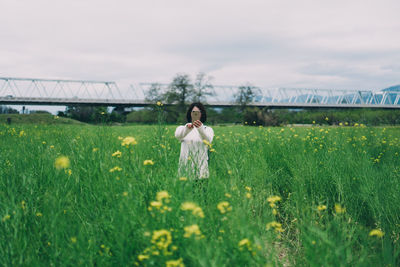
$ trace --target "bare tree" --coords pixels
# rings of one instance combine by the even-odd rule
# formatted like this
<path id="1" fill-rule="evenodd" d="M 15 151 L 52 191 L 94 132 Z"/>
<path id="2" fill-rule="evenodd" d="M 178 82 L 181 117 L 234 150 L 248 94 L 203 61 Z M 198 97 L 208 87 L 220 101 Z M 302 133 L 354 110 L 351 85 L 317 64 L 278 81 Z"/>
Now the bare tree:
<path id="1" fill-rule="evenodd" d="M 206 101 L 206 97 L 209 96 L 215 95 L 214 88 L 211 82 L 213 78 L 214 77 L 208 76 L 206 76 L 206 74 L 202 72 L 199 72 L 196 77 L 196 79 L 194 85 L 195 94 L 193 98 L 194 103 L 195 102 L 201 102 L 205 103 Z"/>
<path id="2" fill-rule="evenodd" d="M 158 101 L 163 101 L 164 96 L 163 95 L 161 85 L 157 83 L 153 83 L 150 88 L 145 94 L 145 99 L 146 101 L 155 103 Z"/>
<path id="3" fill-rule="evenodd" d="M 247 85 L 243 85 L 238 88 L 238 92 L 235 95 L 235 100 L 240 106 L 242 111 L 243 110 L 244 110 L 247 105 L 252 102 L 253 102 L 259 90 L 258 88 L 250 84 L 245 84 Z"/>

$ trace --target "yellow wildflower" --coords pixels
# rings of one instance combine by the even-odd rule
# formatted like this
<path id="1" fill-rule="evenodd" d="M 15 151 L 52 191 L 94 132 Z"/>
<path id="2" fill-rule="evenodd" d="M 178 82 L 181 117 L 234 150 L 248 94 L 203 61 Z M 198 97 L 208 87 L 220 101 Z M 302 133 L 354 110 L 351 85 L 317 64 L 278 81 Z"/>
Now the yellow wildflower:
<path id="1" fill-rule="evenodd" d="M 268 197 L 267 200 L 268 202 L 273 203 L 280 201 L 281 201 L 281 197 L 277 196 L 270 196 L 272 197 Z"/>
<path id="2" fill-rule="evenodd" d="M 181 257 L 180 259 L 174 260 L 172 260 L 166 261 L 166 267 L 183 267 L 185 266 L 183 262 L 183 260 Z"/>
<path id="3" fill-rule="evenodd" d="M 161 191 L 159 192 L 158 192 L 156 196 L 156 200 L 162 202 L 165 198 L 165 202 L 167 202 L 168 204 L 170 196 L 168 192 L 166 191 Z"/>
<path id="4" fill-rule="evenodd" d="M 252 189 L 251 187 L 247 186 L 246 185 L 245 189 L 250 192 Z"/>
<path id="5" fill-rule="evenodd" d="M 151 203 L 150 201 L 150 206 L 153 207 L 157 208 L 158 209 L 162 207 L 162 202 L 156 201 L 152 201 Z"/>
<path id="6" fill-rule="evenodd" d="M 36 215 L 37 217 L 41 217 L 43 214 L 41 212 L 37 212 Z"/>
<path id="7" fill-rule="evenodd" d="M 185 231 L 184 237 L 189 238 L 193 235 L 195 235 L 197 237 L 201 235 L 201 232 L 198 225 L 196 224 L 193 225 L 184 227 L 184 231 Z"/>
<path id="8" fill-rule="evenodd" d="M 267 198 L 267 201 L 271 204 L 269 204 L 271 208 L 275 208 L 276 207 L 275 202 L 281 201 L 281 197 L 279 196 L 271 196 Z"/>
<path id="9" fill-rule="evenodd" d="M 6 215 L 2 218 L 3 223 L 4 221 L 5 223 L 5 221 L 10 219 L 12 217 L 8 214 Z"/>
<path id="10" fill-rule="evenodd" d="M 267 223 L 266 228 L 266 230 L 268 230 L 272 228 L 277 232 L 283 232 L 284 230 L 283 231 L 281 223 L 275 222 L 277 221 L 273 221 L 269 223 Z"/>
<path id="11" fill-rule="evenodd" d="M 172 238 L 171 233 L 167 230 L 163 229 L 161 230 L 157 230 L 153 231 L 153 234 L 151 242 L 153 244 L 160 250 L 167 250 L 168 246 L 172 243 Z"/>
<path id="12" fill-rule="evenodd" d="M 336 213 L 341 214 L 339 213 L 344 213 L 346 212 L 346 208 L 343 207 L 339 204 L 335 204 L 334 208 Z"/>
<path id="13" fill-rule="evenodd" d="M 69 161 L 68 157 L 64 156 L 59 156 L 61 157 L 58 157 L 55 161 L 54 165 L 56 169 L 65 169 L 69 167 L 70 165 L 70 159 Z"/>
<path id="14" fill-rule="evenodd" d="M 187 177 L 180 177 L 179 180 L 182 181 L 187 181 Z"/>
<path id="15" fill-rule="evenodd" d="M 122 154 L 122 152 L 118 150 L 112 154 L 112 157 L 116 157 L 120 158 Z"/>
<path id="16" fill-rule="evenodd" d="M 191 210 L 193 215 L 196 216 L 201 217 L 199 218 L 204 218 L 204 214 L 202 208 L 196 205 L 195 203 L 191 202 L 183 202 L 181 206 L 181 210 L 188 211 L 186 210 Z"/>
<path id="17" fill-rule="evenodd" d="M 154 162 L 151 160 L 144 160 L 143 165 L 154 165 Z"/>
<path id="18" fill-rule="evenodd" d="M 124 191 L 123 194 L 124 197 L 128 196 L 128 192 Z"/>
<path id="19" fill-rule="evenodd" d="M 138 260 L 141 261 L 148 259 L 149 259 L 150 256 L 149 255 L 145 255 L 141 254 L 139 255 L 138 256 Z"/>
<path id="20" fill-rule="evenodd" d="M 72 243 L 76 243 L 77 242 L 77 238 L 73 236 L 73 237 L 70 238 L 70 239 Z"/>
<path id="21" fill-rule="evenodd" d="M 378 229 L 374 229 L 370 231 L 369 236 L 375 236 L 379 238 L 383 237 L 384 234 L 385 233 Z"/>
<path id="22" fill-rule="evenodd" d="M 250 242 L 247 238 L 242 240 L 241 240 L 238 245 L 241 246 L 243 246 L 250 243 Z"/>
<path id="23" fill-rule="evenodd" d="M 232 197 L 232 195 L 228 193 L 225 193 L 225 197 L 230 198 Z"/>
<path id="24" fill-rule="evenodd" d="M 157 103 L 157 106 L 162 106 L 163 105 L 161 101 L 157 101 L 156 105 Z"/>
<path id="25" fill-rule="evenodd" d="M 203 143 L 208 146 L 210 147 L 212 145 L 205 139 L 203 139 Z"/>
<path id="26" fill-rule="evenodd" d="M 239 241 L 238 245 L 240 250 L 243 250 L 244 247 L 248 248 L 246 249 L 250 251 L 252 250 L 252 248 L 251 241 L 249 239 L 245 238 L 246 239 L 241 239 L 243 240 Z"/>
<path id="27" fill-rule="evenodd" d="M 322 211 L 327 209 L 326 205 L 321 205 L 317 206 L 318 211 Z"/>
<path id="28" fill-rule="evenodd" d="M 117 166 L 115 166 L 115 167 L 109 170 L 110 173 L 111 171 L 111 173 L 116 171 L 120 171 L 123 169 Z"/>
<path id="29" fill-rule="evenodd" d="M 192 210 L 196 208 L 198 206 L 195 203 L 191 202 L 184 202 L 183 204 L 182 202 L 181 209 L 185 211 L 186 210 Z"/>
<path id="30" fill-rule="evenodd" d="M 250 199 L 252 196 L 251 194 L 247 192 L 246 194 L 246 198 Z"/>
<path id="31" fill-rule="evenodd" d="M 96 152 L 100 149 L 95 147 L 91 150 L 94 152 Z"/>
<path id="32" fill-rule="evenodd" d="M 217 207 L 221 214 L 223 214 L 227 212 L 227 211 L 231 211 L 232 209 L 232 208 L 229 203 L 230 202 L 224 201 L 220 202 L 217 206 Z"/>
<path id="33" fill-rule="evenodd" d="M 137 143 L 134 137 L 127 136 L 129 137 L 125 137 L 122 141 L 121 145 L 124 146 L 129 147 L 131 145 L 136 145 Z"/>

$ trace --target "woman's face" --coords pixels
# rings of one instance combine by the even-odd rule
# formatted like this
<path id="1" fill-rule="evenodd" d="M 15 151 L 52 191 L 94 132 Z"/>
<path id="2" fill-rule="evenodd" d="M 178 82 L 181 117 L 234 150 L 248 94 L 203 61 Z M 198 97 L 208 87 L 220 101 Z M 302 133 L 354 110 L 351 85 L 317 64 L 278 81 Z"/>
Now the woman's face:
<path id="1" fill-rule="evenodd" d="M 197 121 L 195 120 L 200 120 L 201 116 L 201 112 L 199 108 L 196 106 L 192 109 L 191 114 L 192 122 Z"/>

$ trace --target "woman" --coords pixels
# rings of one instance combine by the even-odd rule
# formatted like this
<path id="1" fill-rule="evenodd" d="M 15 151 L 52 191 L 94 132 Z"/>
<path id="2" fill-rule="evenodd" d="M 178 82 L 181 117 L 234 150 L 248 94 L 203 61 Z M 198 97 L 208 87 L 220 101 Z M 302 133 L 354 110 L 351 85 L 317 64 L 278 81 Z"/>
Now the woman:
<path id="1" fill-rule="evenodd" d="M 181 141 L 181 149 L 179 163 L 179 175 L 195 179 L 209 178 L 208 161 L 208 147 L 212 142 L 214 135 L 212 128 L 203 125 L 205 124 L 207 117 L 205 107 L 200 103 L 192 103 L 188 109 L 186 117 L 187 119 L 185 126 L 179 126 L 175 132 L 175 137 Z"/>

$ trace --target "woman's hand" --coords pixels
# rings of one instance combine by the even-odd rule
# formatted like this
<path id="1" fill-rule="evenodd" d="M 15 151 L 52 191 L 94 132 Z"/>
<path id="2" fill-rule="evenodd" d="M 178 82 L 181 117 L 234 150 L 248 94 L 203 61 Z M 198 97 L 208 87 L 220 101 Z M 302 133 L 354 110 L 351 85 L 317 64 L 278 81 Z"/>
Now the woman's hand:
<path id="1" fill-rule="evenodd" d="M 202 126 L 202 122 L 199 120 L 197 120 L 193 122 L 193 125 L 197 128 L 201 127 Z"/>
<path id="2" fill-rule="evenodd" d="M 194 129 L 192 128 L 194 127 L 192 123 L 187 123 L 186 127 L 190 129 Z"/>

